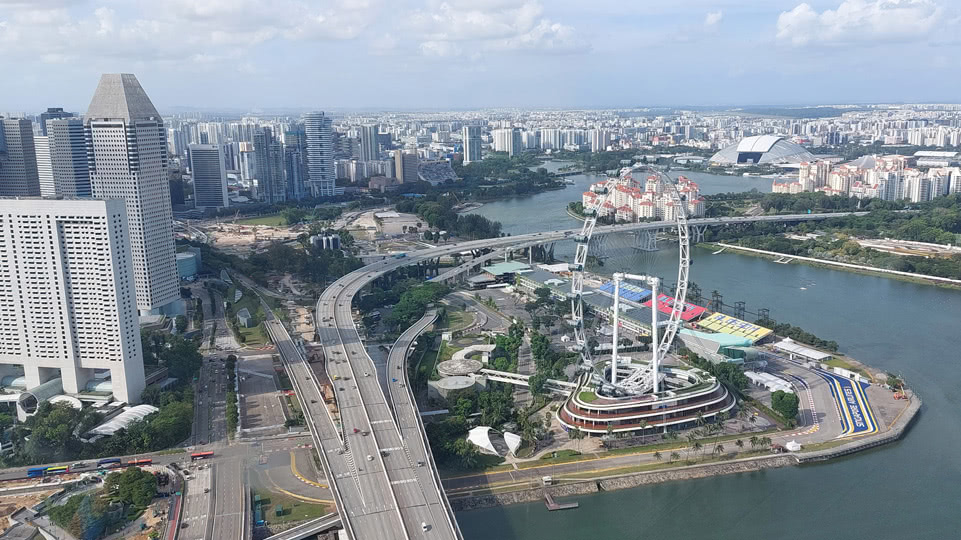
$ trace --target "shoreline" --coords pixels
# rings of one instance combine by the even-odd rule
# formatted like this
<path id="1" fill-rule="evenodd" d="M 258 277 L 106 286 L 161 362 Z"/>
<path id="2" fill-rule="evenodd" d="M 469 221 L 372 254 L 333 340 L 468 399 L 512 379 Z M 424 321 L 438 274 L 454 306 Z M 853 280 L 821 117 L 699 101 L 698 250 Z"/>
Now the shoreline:
<path id="1" fill-rule="evenodd" d="M 715 250 L 723 248 L 735 251 L 739 254 L 773 260 L 781 258 L 790 258 L 792 263 L 796 262 L 819 268 L 846 271 L 852 273 L 877 277 L 882 277 L 907 282 L 961 290 L 961 283 L 956 283 L 949 278 L 919 274 L 908 275 L 887 269 L 867 267 L 866 265 L 856 265 L 823 259 L 818 259 L 744 247 L 720 242 L 700 242 L 697 246 Z"/>
<path id="2" fill-rule="evenodd" d="M 547 487 L 540 486 L 496 493 L 487 493 L 479 495 L 447 495 L 451 505 L 455 512 L 542 501 L 547 493 L 555 497 L 582 495 L 625 489 L 673 481 L 679 481 L 756 471 L 765 469 L 825 462 L 895 442 L 901 439 L 914 423 L 922 406 L 922 399 L 911 390 L 909 403 L 886 431 L 866 438 L 855 439 L 827 448 L 805 452 L 762 455 L 709 463 L 694 464 L 664 469 L 600 476 L 576 480 Z"/>

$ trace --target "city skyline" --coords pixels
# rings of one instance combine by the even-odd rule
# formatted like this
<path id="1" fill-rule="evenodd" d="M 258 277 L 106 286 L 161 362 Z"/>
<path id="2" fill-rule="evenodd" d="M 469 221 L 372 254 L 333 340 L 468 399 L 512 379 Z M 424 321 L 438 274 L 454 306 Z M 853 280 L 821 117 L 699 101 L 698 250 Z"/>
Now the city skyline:
<path id="1" fill-rule="evenodd" d="M 394 4 L 376 0 L 341 2 L 319 8 L 294 0 L 273 7 L 244 2 L 195 5 L 179 0 L 166 0 L 155 4 L 70 2 L 3 2 L 0 6 L 0 68 L 15 75 L 0 83 L 9 110 L 40 111 L 53 104 L 82 113 L 86 96 L 63 89 L 91 87 L 100 72 L 137 72 L 162 112 L 183 108 L 252 110 L 282 107 L 301 109 L 464 109 L 535 106 L 541 108 L 905 102 L 941 102 L 954 100 L 957 43 L 945 36 L 959 9 L 944 0 L 828 0 L 805 3 L 783 0 L 760 4 L 731 0 L 695 1 L 672 7 L 646 1 L 628 6 L 606 1 L 594 2 L 589 10 L 570 2 L 482 2 L 418 0 Z M 893 77 L 879 63 L 942 73 L 919 84 L 912 76 Z M 329 84 L 331 72 L 350 80 L 350 84 Z M 378 81 L 391 80 L 389 93 Z M 814 84 L 827 76 L 832 84 Z"/>

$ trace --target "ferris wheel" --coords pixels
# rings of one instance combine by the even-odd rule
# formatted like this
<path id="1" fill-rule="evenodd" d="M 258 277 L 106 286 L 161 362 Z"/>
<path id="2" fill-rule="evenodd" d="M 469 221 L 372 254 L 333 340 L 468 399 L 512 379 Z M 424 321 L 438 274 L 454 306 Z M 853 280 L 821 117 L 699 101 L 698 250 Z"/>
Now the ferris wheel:
<path id="1" fill-rule="evenodd" d="M 690 261 L 690 249 L 686 198 L 680 195 L 674 182 L 661 171 L 650 169 L 665 184 L 674 209 L 674 223 L 678 239 L 679 255 L 676 293 L 667 322 L 658 322 L 658 278 L 619 273 L 614 275 L 614 337 L 610 384 L 619 392 L 629 394 L 638 394 L 657 389 L 659 359 L 667 353 L 681 325 L 686 299 Z M 620 281 L 626 278 L 646 281 L 652 288 L 652 341 L 653 361 L 646 369 L 638 369 L 621 380 L 617 381 L 617 328 L 619 321 L 618 303 Z M 618 187 L 630 187 L 633 183 L 632 168 L 624 168 L 617 177 L 609 178 L 601 185 L 595 184 L 591 189 L 597 196 L 584 205 L 583 211 L 585 218 L 580 234 L 574 237 L 576 248 L 574 261 L 570 266 L 572 274 L 571 289 L 571 314 L 575 344 L 582 357 L 582 366 L 598 371 L 587 343 L 583 317 L 584 309 L 582 299 L 585 269 L 589 253 L 589 248 L 599 214 L 602 209 L 612 209 Z M 658 333 L 662 336 L 658 342 Z"/>

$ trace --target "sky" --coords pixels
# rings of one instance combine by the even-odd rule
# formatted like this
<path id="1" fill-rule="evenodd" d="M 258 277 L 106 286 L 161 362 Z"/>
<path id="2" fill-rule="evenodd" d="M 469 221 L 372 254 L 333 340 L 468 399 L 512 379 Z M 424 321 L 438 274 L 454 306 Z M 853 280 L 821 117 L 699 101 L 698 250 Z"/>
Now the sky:
<path id="1" fill-rule="evenodd" d="M 895 102 L 957 102 L 961 78 L 961 42 L 957 30 L 961 8 L 958 0 L 483 0 L 0 0 L 0 111 L 34 112 L 53 105 L 81 112 L 86 109 L 101 72 L 134 72 L 160 111 L 181 109 L 258 111 L 283 108 L 401 110 L 419 109 L 538 108 L 592 108 L 700 105 L 782 105 Z"/>

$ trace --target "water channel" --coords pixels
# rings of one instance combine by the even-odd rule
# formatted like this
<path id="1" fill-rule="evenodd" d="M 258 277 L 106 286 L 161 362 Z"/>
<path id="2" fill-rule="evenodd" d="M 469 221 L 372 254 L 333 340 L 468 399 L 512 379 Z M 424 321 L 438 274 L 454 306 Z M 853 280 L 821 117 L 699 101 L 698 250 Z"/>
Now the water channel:
<path id="1" fill-rule="evenodd" d="M 878 369 L 900 374 L 925 401 L 920 417 L 906 438 L 896 444 L 828 463 L 677 482 L 577 497 L 580 509 L 549 513 L 542 502 L 458 513 L 459 522 L 468 540 L 497 539 L 541 540 L 620 539 L 826 539 L 940 539 L 961 537 L 961 390 L 961 291 L 794 264 L 777 264 L 768 260 L 729 253 L 714 255 L 709 250 L 694 249 L 691 277 L 705 291 L 720 290 L 726 303 L 745 301 L 749 311 L 767 307 L 774 319 L 798 325 L 823 338 L 838 341 L 842 351 Z M 579 176 L 567 189 L 485 204 L 475 212 L 503 223 L 505 232 L 514 234 L 579 225 L 564 210 L 597 177 Z M 637 272 L 654 272 L 671 282 L 676 271 L 676 250 L 668 247 L 654 254 L 634 252 L 626 242 L 613 242 L 601 273 L 630 268 Z M 682 172 L 699 183 L 703 193 L 770 188 L 770 180 Z M 557 245 L 556 254 L 567 259 L 573 246 Z"/>

